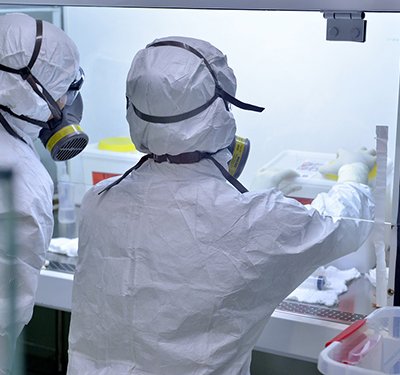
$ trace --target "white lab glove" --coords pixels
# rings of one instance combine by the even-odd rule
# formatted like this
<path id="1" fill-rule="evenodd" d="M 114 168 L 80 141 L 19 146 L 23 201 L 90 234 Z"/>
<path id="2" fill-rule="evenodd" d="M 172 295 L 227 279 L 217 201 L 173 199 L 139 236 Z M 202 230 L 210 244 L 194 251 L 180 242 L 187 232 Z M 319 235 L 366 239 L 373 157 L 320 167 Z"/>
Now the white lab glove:
<path id="1" fill-rule="evenodd" d="M 358 161 L 357 163 L 353 163 L 344 165 L 339 169 L 338 174 L 338 183 L 349 182 L 354 182 L 368 185 L 368 179 L 369 169 L 367 165 Z"/>
<path id="2" fill-rule="evenodd" d="M 294 192 L 300 189 L 301 187 L 295 184 L 294 179 L 300 175 L 293 170 L 289 169 L 280 169 L 274 168 L 262 167 L 257 173 L 253 180 L 251 186 L 251 190 L 263 190 L 268 189 L 275 188 L 281 191 L 286 195 Z"/>
<path id="3" fill-rule="evenodd" d="M 357 164 L 361 163 L 365 165 L 367 170 L 366 177 L 364 174 L 365 169 L 359 166 L 348 167 L 341 171 L 342 178 L 340 182 L 349 181 L 368 183 L 368 174 L 374 166 L 376 162 L 376 152 L 373 148 L 369 150 L 364 147 L 356 151 L 350 151 L 343 149 L 339 149 L 337 152 L 337 158 L 320 167 L 319 171 L 328 178 L 333 179 L 339 178 L 339 171 L 343 166 L 351 164 Z"/>

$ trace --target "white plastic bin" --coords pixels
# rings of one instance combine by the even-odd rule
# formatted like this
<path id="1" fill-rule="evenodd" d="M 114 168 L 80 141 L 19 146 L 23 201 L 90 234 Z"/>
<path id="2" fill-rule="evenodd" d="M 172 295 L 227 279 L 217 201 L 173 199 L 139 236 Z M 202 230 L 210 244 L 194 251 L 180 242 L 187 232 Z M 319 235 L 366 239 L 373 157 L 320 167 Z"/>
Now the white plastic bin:
<path id="1" fill-rule="evenodd" d="M 84 184 L 88 187 L 97 183 L 104 179 L 122 174 L 137 163 L 143 155 L 132 147 L 118 147 L 110 141 L 107 142 L 89 144 L 82 153 L 82 160 Z M 103 149 L 99 148 L 99 144 L 103 144 L 107 145 Z M 126 139 L 121 138 L 123 142 Z M 124 143 L 123 146 L 127 146 Z"/>
<path id="2" fill-rule="evenodd" d="M 335 183 L 335 181 L 324 178 L 319 171 L 319 167 L 336 158 L 335 154 L 293 150 L 285 150 L 280 153 L 262 168 L 270 169 L 268 168 L 279 170 L 291 169 L 297 172 L 299 176 L 293 179 L 293 185 L 301 187 L 301 189 L 296 191 L 292 194 L 290 196 L 298 200 L 304 204 L 310 203 L 316 196 L 319 192 L 327 192 Z"/>
<path id="3" fill-rule="evenodd" d="M 365 319 L 355 322 L 340 334 L 326 344 L 326 348 L 320 353 L 318 363 L 318 368 L 321 373 L 327 375 L 345 375 L 400 374 L 400 307 L 383 307 L 372 313 Z"/>
<path id="4" fill-rule="evenodd" d="M 88 144 L 86 148 L 75 158 L 69 161 L 69 165 L 71 181 L 74 185 L 74 200 L 76 205 L 80 205 L 83 197 L 86 191 L 99 182 L 104 179 L 122 174 L 137 163 L 144 154 L 136 150 L 132 142 L 129 137 L 116 137 L 112 138 L 106 138 L 101 140 L 97 143 Z"/>

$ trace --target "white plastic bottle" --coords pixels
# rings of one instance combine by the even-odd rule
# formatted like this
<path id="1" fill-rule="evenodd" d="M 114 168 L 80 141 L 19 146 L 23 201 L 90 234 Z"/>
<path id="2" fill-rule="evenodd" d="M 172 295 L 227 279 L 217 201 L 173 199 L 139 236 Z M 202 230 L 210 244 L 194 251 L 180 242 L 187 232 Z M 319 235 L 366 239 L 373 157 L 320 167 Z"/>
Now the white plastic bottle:
<path id="1" fill-rule="evenodd" d="M 77 236 L 76 229 L 76 212 L 74 202 L 74 187 L 67 172 L 67 162 L 60 162 L 58 171 L 59 171 L 57 188 L 58 186 L 58 195 L 59 203 L 58 214 L 58 218 L 59 236 L 62 237 L 73 238 Z"/>

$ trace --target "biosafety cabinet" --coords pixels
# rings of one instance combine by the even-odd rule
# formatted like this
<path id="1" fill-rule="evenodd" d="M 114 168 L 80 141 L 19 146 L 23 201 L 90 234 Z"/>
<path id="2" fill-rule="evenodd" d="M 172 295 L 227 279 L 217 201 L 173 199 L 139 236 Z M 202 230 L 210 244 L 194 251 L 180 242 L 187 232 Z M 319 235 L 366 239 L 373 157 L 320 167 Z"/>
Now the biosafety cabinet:
<path id="1" fill-rule="evenodd" d="M 366 244 L 354 254 L 324 267 L 325 273 L 330 265 L 341 271 L 350 271 L 344 276 L 346 288 L 336 293 L 336 298 L 327 302 L 324 288 L 315 287 L 316 296 L 310 298 L 298 292 L 283 301 L 273 315 L 257 345 L 259 350 L 315 362 L 325 343 L 352 322 L 363 317 L 381 305 L 400 305 L 400 266 L 396 266 L 398 249 L 399 151 L 400 6 L 397 1 L 330 1 L 250 0 L 94 1 L 10 1 L 0 1 L 0 11 L 47 12 L 51 21 L 60 24 L 77 44 L 86 78 L 82 91 L 85 107 L 81 124 L 90 137 L 90 147 L 66 166 L 74 192 L 74 202 L 79 216 L 79 205 L 83 194 L 94 181 L 90 180 L 91 173 L 118 174 L 137 156 L 131 149 L 125 154 L 117 150 L 105 151 L 97 146 L 105 139 L 130 136 L 125 118 L 125 80 L 134 54 L 156 38 L 174 35 L 188 36 L 207 40 L 225 53 L 237 79 L 237 98 L 266 108 L 261 114 L 232 108 L 237 124 L 237 134 L 248 138 L 251 144 L 250 155 L 239 181 L 251 189 L 258 173 L 263 167 L 296 169 L 298 177 L 291 182 L 296 189 L 290 195 L 306 204 L 321 191 L 327 191 L 335 182 L 320 175 L 319 166 L 333 159 L 339 149 L 357 150 L 363 147 L 377 150 L 377 167 L 369 178 L 377 202 L 374 229 Z M 70 309 L 73 272 L 76 259 L 49 254 L 50 265 L 42 273 L 36 304 L 66 311 Z M 43 160 L 53 172 L 55 167 L 47 160 Z"/>

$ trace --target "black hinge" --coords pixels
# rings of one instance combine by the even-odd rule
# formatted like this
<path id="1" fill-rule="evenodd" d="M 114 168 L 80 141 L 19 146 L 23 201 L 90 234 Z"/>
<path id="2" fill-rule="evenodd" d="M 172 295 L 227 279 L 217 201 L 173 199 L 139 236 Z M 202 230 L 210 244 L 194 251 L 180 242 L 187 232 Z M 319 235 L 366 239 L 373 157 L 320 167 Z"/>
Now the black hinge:
<path id="1" fill-rule="evenodd" d="M 344 41 L 365 42 L 366 30 L 366 20 L 364 20 L 365 14 L 366 13 L 358 11 L 352 12 L 343 12 L 327 11 L 323 13 L 325 19 L 327 19 L 327 23 L 326 40 L 339 41 Z"/>

